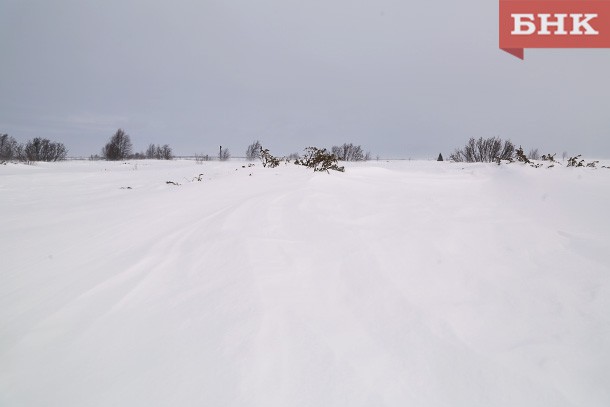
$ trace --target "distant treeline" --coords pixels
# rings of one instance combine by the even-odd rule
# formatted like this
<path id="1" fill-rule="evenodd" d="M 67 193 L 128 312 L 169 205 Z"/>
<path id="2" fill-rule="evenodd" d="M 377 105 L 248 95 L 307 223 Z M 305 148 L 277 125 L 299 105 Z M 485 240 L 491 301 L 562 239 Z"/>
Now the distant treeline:
<path id="1" fill-rule="evenodd" d="M 7 134 L 2 134 L 0 137 L 0 160 L 5 161 L 9 161 L 14 160 L 27 162 L 32 161 L 44 161 L 48 162 L 65 160 L 67 156 L 68 151 L 64 144 L 57 142 L 53 142 L 44 138 L 35 138 L 28 141 L 24 144 L 19 143 L 12 137 Z"/>

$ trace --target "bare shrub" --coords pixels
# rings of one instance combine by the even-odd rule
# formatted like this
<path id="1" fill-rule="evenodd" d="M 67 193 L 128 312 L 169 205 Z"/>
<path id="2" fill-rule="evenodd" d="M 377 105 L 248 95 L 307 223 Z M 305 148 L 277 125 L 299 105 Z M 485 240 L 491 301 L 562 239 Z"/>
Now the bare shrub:
<path id="1" fill-rule="evenodd" d="M 256 159 L 261 158 L 262 145 L 261 145 L 260 141 L 257 140 L 251 144 L 247 147 L 246 154 L 246 159 L 251 161 Z"/>
<path id="2" fill-rule="evenodd" d="M 471 137 L 462 149 L 457 149 L 450 155 L 450 159 L 456 162 L 490 162 L 502 160 L 511 160 L 515 151 L 515 147 L 510 140 L 503 141 L 502 139 L 495 137 L 484 139 L 482 137 L 477 140 Z"/>
<path id="3" fill-rule="evenodd" d="M 44 161 L 48 162 L 65 160 L 67 153 L 67 149 L 62 143 L 52 142 L 50 140 L 41 138 L 35 138 L 27 142 L 23 150 L 23 153 L 26 161 Z"/>
<path id="4" fill-rule="evenodd" d="M 202 154 L 204 153 L 198 154 L 197 153 L 194 155 L 196 163 L 201 164 L 205 161 L 210 161 L 213 159 L 207 154 Z"/>

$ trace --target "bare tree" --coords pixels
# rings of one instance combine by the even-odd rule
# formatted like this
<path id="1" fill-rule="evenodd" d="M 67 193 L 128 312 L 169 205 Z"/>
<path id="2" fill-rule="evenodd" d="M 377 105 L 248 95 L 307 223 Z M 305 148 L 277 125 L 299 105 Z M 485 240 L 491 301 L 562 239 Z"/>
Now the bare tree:
<path id="1" fill-rule="evenodd" d="M 125 133 L 123 129 L 118 129 L 115 134 L 111 137 L 109 141 L 102 150 L 102 155 L 105 159 L 110 160 L 120 160 L 128 158 L 131 155 L 133 146 L 132 145 L 129 135 Z"/>
<path id="2" fill-rule="evenodd" d="M 146 151 L 145 156 L 147 159 L 170 160 L 173 158 L 172 148 L 167 144 L 162 146 L 160 145 L 156 146 L 155 144 L 149 144 L 149 145 Z"/>
<path id="3" fill-rule="evenodd" d="M 0 137 L 0 160 L 10 160 L 12 157 L 12 147 L 9 143 L 9 138 L 8 134 L 1 134 Z"/>
<path id="4" fill-rule="evenodd" d="M 27 142 L 24 149 L 25 156 L 28 161 L 41 161 L 42 141 L 40 138 L 35 138 Z"/>
<path id="5" fill-rule="evenodd" d="M 261 142 L 257 140 L 251 144 L 247 147 L 246 154 L 246 159 L 250 160 L 251 161 L 260 158 L 260 154 L 262 147 Z"/>
<path id="6" fill-rule="evenodd" d="M 147 159 L 152 159 L 156 158 L 157 149 L 155 145 L 156 144 L 149 144 L 145 154 Z"/>
<path id="7" fill-rule="evenodd" d="M 219 160 L 224 161 L 229 160 L 230 156 L 231 158 L 230 152 L 228 148 L 223 149 L 221 145 L 219 153 Z"/>
<path id="8" fill-rule="evenodd" d="M 333 146 L 331 149 L 331 153 L 335 155 L 339 161 L 364 161 L 370 159 L 370 153 L 364 154 L 361 146 L 350 143 L 345 143 L 341 146 Z"/>
<path id="9" fill-rule="evenodd" d="M 166 144 L 161 147 L 160 146 L 159 155 L 159 159 L 170 160 L 173 158 L 173 155 L 171 147 L 167 144 Z"/>
<path id="10" fill-rule="evenodd" d="M 68 151 L 64 144 L 56 142 L 52 144 L 54 144 L 54 148 L 52 158 L 53 161 L 62 161 L 66 159 Z"/>
<path id="11" fill-rule="evenodd" d="M 0 160 L 6 160 L 19 159 L 19 157 L 23 148 L 15 139 L 7 134 L 2 134 L 0 137 Z"/>
<path id="12" fill-rule="evenodd" d="M 540 154 L 538 149 L 536 148 L 532 149 L 531 149 L 528 154 L 528 158 L 534 160 L 539 160 L 540 158 Z"/>

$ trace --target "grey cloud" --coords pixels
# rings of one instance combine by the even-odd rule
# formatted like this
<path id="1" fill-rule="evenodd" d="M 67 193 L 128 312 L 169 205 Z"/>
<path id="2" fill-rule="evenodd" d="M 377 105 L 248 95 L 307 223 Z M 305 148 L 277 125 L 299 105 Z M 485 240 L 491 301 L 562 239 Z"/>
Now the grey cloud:
<path id="1" fill-rule="evenodd" d="M 257 138 L 279 153 L 296 151 L 310 144 L 327 145 L 349 141 L 360 143 L 377 155 L 400 157 L 430 157 L 449 152 L 470 137 L 501 135 L 525 146 L 560 152 L 564 150 L 598 156 L 610 156 L 608 103 L 610 55 L 607 50 L 526 50 L 526 61 L 520 61 L 497 49 L 497 3 L 481 0 L 461 2 L 424 2 L 343 0 L 185 1 L 24 1 L 0 0 L 0 48 L 3 58 L 0 86 L 0 130 L 21 139 L 48 134 L 58 135 L 77 156 L 95 153 L 118 126 L 126 128 L 139 150 L 151 142 L 169 142 L 179 154 L 216 150 L 218 144 L 228 145 L 236 154 Z"/>

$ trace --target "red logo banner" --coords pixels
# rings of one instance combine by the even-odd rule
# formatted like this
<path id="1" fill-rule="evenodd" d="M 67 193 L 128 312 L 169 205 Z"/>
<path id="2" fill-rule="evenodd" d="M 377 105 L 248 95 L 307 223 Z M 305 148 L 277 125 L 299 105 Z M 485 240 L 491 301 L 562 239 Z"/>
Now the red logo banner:
<path id="1" fill-rule="evenodd" d="M 523 60 L 525 48 L 610 48 L 610 0 L 552 0 L 548 1 L 534 0 L 500 0 L 499 27 L 499 48 Z"/>

